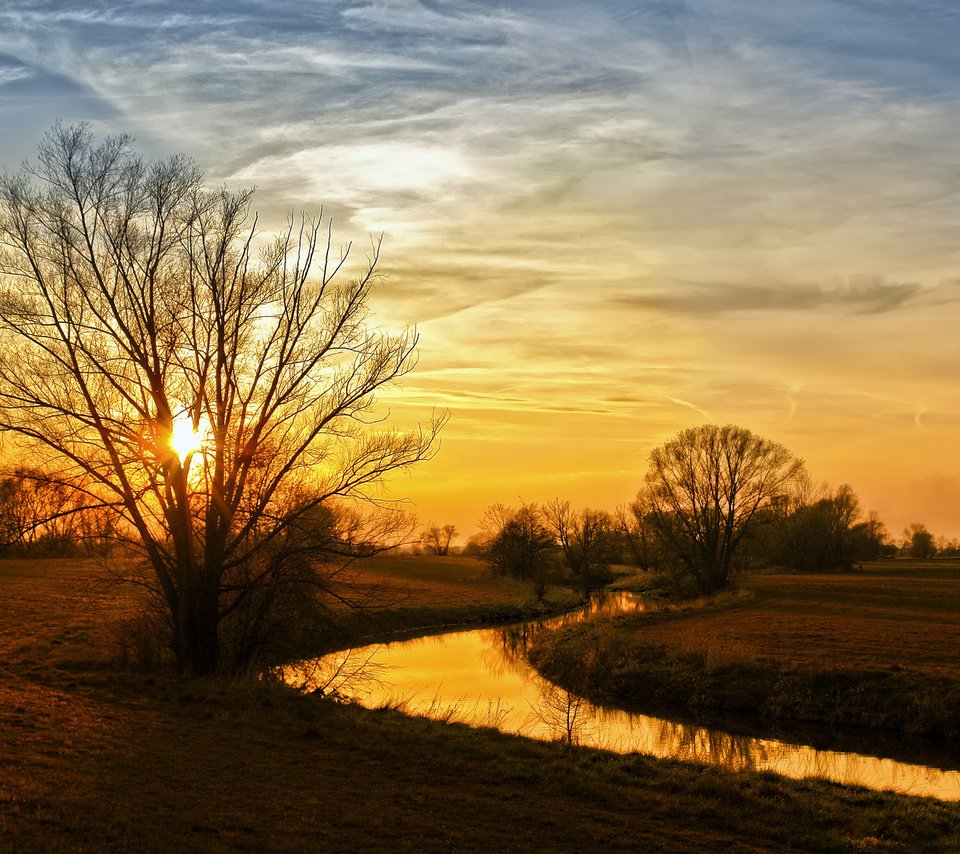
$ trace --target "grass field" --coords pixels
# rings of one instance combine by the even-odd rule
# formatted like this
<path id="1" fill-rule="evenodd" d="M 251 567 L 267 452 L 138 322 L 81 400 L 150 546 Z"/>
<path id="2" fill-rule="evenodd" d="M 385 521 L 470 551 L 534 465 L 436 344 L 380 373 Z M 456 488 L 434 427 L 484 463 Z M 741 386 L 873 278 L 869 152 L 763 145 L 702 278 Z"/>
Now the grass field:
<path id="1" fill-rule="evenodd" d="M 0 561 L 0 852 L 416 850 L 883 851 L 950 851 L 960 846 L 960 806 L 807 782 L 579 750 L 334 703 L 265 683 L 180 679 L 168 674 L 124 673 L 111 662 L 113 635 L 132 607 L 123 590 L 88 583 L 99 567 L 93 563 Z M 475 587 L 478 601 L 498 606 L 506 600 L 463 564 L 463 582 L 451 581 L 440 564 L 387 563 L 378 570 L 380 578 L 417 592 L 406 601 L 455 605 L 459 597 L 449 586 Z"/>
<path id="2" fill-rule="evenodd" d="M 357 562 L 345 573 L 346 593 L 352 600 L 363 603 L 363 609 L 352 609 L 340 603 L 334 603 L 325 635 L 317 638 L 317 648 L 303 652 L 323 652 L 346 644 L 388 639 L 401 634 L 420 634 L 473 624 L 518 621 L 575 607 L 580 599 L 568 588 L 551 587 L 540 602 L 535 599 L 530 583 L 492 575 L 487 564 L 474 558 L 454 556 L 424 556 L 384 554 Z"/>
<path id="3" fill-rule="evenodd" d="M 960 561 L 890 561 L 872 564 L 856 572 L 833 575 L 754 575 L 741 580 L 745 595 L 729 598 L 720 606 L 634 616 L 577 628 L 545 639 L 532 655 L 545 671 L 567 682 L 579 680 L 579 687 L 598 699 L 632 705 L 685 706 L 760 714 L 767 717 L 852 724 L 927 734 L 960 736 Z"/>
<path id="4" fill-rule="evenodd" d="M 864 570 L 835 575 L 755 575 L 744 582 L 746 587 L 757 594 L 725 609 L 709 613 L 691 613 L 645 625 L 643 631 L 648 640 L 690 650 L 707 649 L 716 657 L 773 659 L 806 666 L 863 669 L 884 669 L 893 666 L 960 679 L 960 561 L 887 561 L 866 565 Z"/>

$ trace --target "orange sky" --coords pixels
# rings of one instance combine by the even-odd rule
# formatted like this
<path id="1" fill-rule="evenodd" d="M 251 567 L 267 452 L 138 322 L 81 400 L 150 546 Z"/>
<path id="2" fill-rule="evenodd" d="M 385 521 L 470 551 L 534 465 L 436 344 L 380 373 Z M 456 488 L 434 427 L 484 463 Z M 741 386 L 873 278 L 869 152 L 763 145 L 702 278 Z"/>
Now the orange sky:
<path id="1" fill-rule="evenodd" d="M 321 7 L 284 0 L 243 5 L 173 2 L 108 14 L 12 1 L 0 11 L 0 162 L 11 166 L 31 152 L 54 119 L 93 121 L 95 132 L 131 131 L 147 153 L 194 155 L 214 184 L 255 185 L 263 227 L 281 228 L 286 210 L 326 208 L 336 219 L 336 237 L 364 246 L 369 233 L 384 232 L 384 287 L 376 305 L 379 323 L 417 325 L 422 335 L 421 367 L 385 399 L 401 424 L 426 419 L 434 406 L 452 413 L 437 459 L 394 482 L 394 495 L 411 497 L 421 518 L 471 532 L 487 504 L 568 498 L 576 505 L 612 508 L 636 493 L 651 449 L 694 423 L 731 421 L 784 444 L 807 461 L 814 478 L 853 485 L 865 510 L 876 509 L 894 534 L 920 520 L 936 534 L 960 536 L 960 358 L 956 328 L 960 313 L 960 169 L 957 158 L 960 12 L 933 1 L 904 4 L 817 0 L 798 5 L 708 0 L 591 3 L 526 0 L 501 7 L 458 0 L 350 0 Z"/>

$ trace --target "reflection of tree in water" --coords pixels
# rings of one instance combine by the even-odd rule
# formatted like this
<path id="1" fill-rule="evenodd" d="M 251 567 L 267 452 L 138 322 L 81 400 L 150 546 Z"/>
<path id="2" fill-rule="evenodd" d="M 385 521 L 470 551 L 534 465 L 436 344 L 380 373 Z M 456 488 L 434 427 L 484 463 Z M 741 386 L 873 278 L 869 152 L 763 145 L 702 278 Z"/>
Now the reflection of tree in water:
<path id="1" fill-rule="evenodd" d="M 628 612 L 653 610 L 657 607 L 654 602 L 639 594 L 629 591 L 607 590 L 603 589 L 594 592 L 591 596 L 590 600 L 584 611 L 580 612 L 578 622 L 587 617 L 610 616 Z"/>
<path id="2" fill-rule="evenodd" d="M 617 614 L 632 610 L 646 610 L 648 606 L 644 598 L 632 592 L 599 590 L 591 594 L 589 602 L 582 607 L 568 613 L 542 620 L 504 626 L 492 632 L 491 648 L 483 653 L 483 661 L 493 675 L 501 675 L 508 672 L 525 673 L 528 668 L 524 663 L 526 651 L 542 631 L 577 624 L 590 617 Z"/>
<path id="3" fill-rule="evenodd" d="M 319 694 L 341 700 L 367 693 L 383 686 L 383 676 L 387 666 L 374 660 L 382 645 L 369 646 L 329 654 L 318 658 L 276 667 L 272 672 L 278 679 L 300 691 Z"/>
<path id="4" fill-rule="evenodd" d="M 484 632 L 483 638 L 486 642 L 480 654 L 481 661 L 490 673 L 498 678 L 510 673 L 524 676 L 528 675 L 530 668 L 525 659 L 525 652 L 539 632 L 543 630 L 543 623 L 525 623 L 503 627 Z"/>
<path id="5" fill-rule="evenodd" d="M 658 747 L 662 755 L 669 755 L 682 760 L 703 762 L 736 770 L 753 770 L 767 766 L 771 757 L 766 743 L 757 739 L 678 722 L 660 720 L 657 735 Z"/>
<path id="6" fill-rule="evenodd" d="M 587 722 L 581 714 L 585 701 L 580 697 L 545 680 L 538 680 L 539 700 L 536 704 L 529 703 L 538 721 L 545 726 L 550 737 L 561 740 L 572 746 L 579 743 L 582 732 Z"/>
<path id="7" fill-rule="evenodd" d="M 532 643 L 545 629 L 545 625 L 541 623 L 525 623 L 518 625 L 507 626 L 499 629 L 500 639 L 500 645 L 504 655 L 513 660 L 523 659 L 527 650 Z"/>
<path id="8" fill-rule="evenodd" d="M 951 799 L 960 798 L 960 773 L 853 753 L 838 752 L 768 739 L 758 739 L 612 709 L 597 708 L 539 677 L 524 660 L 523 653 L 542 626 L 530 624 L 471 633 L 478 644 L 468 649 L 454 641 L 457 635 L 419 639 L 401 644 L 406 649 L 429 645 L 447 653 L 439 658 L 435 684 L 423 686 L 420 673 L 406 696 L 385 693 L 389 683 L 403 685 L 404 664 L 379 665 L 373 655 L 379 647 L 369 647 L 275 669 L 272 675 L 304 690 L 318 690 L 329 696 L 357 699 L 365 705 L 388 705 L 413 714 L 495 728 L 538 738 L 602 748 L 623 753 L 637 751 L 657 756 L 717 765 L 734 770 L 772 770 L 794 778 L 819 777 L 845 783 Z M 483 673 L 477 673 L 477 689 L 460 687 L 461 697 L 442 689 L 446 662 L 456 670 L 465 655 L 475 662 L 477 655 L 495 679 L 485 680 Z M 509 701 L 501 700 L 499 677 L 509 677 Z M 524 683 L 520 691 L 514 681 L 516 675 Z"/>

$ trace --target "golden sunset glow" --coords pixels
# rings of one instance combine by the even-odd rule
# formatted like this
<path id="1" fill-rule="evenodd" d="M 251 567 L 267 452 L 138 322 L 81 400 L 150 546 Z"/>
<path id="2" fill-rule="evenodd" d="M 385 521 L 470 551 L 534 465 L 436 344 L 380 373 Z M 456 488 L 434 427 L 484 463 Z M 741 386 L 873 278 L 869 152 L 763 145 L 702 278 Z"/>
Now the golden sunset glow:
<path id="1" fill-rule="evenodd" d="M 195 429 L 192 419 L 186 412 L 175 417 L 169 444 L 172 449 L 177 455 L 183 464 L 189 456 L 201 450 L 208 430 L 204 429 L 201 421 L 201 429 Z"/>
<path id="2" fill-rule="evenodd" d="M 79 2 L 3 0 L 0 16 L 0 847 L 21 851 L 364 850 L 960 851 L 960 37 L 960 4 L 934 0 L 811 0 L 803 3 L 715 0 L 424 0 Z"/>
<path id="3" fill-rule="evenodd" d="M 284 229 L 288 212 L 328 210 L 359 261 L 368 235 L 383 235 L 382 285 L 372 297 L 375 323 L 420 331 L 420 366 L 380 400 L 404 427 L 421 422 L 436 408 L 452 414 L 437 458 L 390 487 L 397 498 L 411 499 L 419 516 L 470 532 L 489 503 L 566 499 L 608 509 L 636 494 L 651 450 L 685 427 L 709 422 L 738 424 L 784 445 L 806 461 L 814 478 L 853 485 L 865 510 L 878 510 L 892 534 L 921 519 L 938 535 L 960 536 L 960 476 L 952 462 L 960 420 L 957 339 L 960 198 L 953 191 L 959 118 L 954 106 L 951 28 L 936 12 L 912 14 L 839 2 L 819 4 L 815 24 L 800 24 L 787 6 L 740 14 L 720 4 L 559 4 L 547 16 L 524 5 L 511 10 L 453 3 L 450 8 L 388 0 L 282 30 L 253 16 L 215 36 L 185 14 L 150 18 L 151 48 L 134 51 L 106 19 L 0 16 L 11 59 L 0 67 L 0 86 L 17 86 L 23 110 L 0 131 L 0 152 L 10 164 L 31 153 L 35 138 L 75 94 L 100 132 L 131 131 L 148 149 L 194 155 L 213 186 L 255 186 L 260 229 Z M 232 39 L 250 46 L 253 66 Z"/>
<path id="4" fill-rule="evenodd" d="M 555 707 L 557 689 L 538 676 L 520 653 L 528 638 L 507 628 L 455 633 L 351 650 L 307 663 L 284 674 L 290 684 L 323 684 L 323 680 L 347 674 L 361 662 L 371 663 L 383 677 L 352 685 L 351 698 L 371 708 L 398 706 L 411 714 L 442 718 L 481 727 L 495 726 L 501 730 L 549 741 L 563 737 L 563 723 L 544 713 Z M 577 743 L 620 753 L 637 752 L 654 756 L 689 760 L 738 770 L 770 770 L 797 779 L 815 777 L 879 789 L 890 789 L 955 801 L 960 799 L 960 772 L 935 769 L 857 753 L 826 750 L 764 738 L 752 738 L 670 720 L 584 704 L 576 713 Z M 574 623 L 577 615 L 555 619 L 556 624 Z"/>

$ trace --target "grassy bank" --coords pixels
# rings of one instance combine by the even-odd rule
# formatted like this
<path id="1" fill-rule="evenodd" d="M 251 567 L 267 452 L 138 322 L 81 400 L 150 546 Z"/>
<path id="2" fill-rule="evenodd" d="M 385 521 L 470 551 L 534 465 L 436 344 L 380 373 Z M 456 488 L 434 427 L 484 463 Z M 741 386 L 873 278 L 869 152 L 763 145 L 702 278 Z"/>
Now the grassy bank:
<path id="1" fill-rule="evenodd" d="M 727 600 L 720 606 L 632 616 L 573 627 L 543 636 L 531 652 L 531 661 L 551 678 L 599 702 L 643 709 L 682 709 L 755 715 L 770 720 L 810 721 L 952 738 L 960 737 L 960 563 L 887 562 L 853 573 L 827 576 L 767 575 L 744 580 L 752 595 Z"/>
<path id="2" fill-rule="evenodd" d="M 579 604 L 579 596 L 567 587 L 549 588 L 542 600 L 536 599 L 528 582 L 492 575 L 487 564 L 474 558 L 455 556 L 423 556 L 387 554 L 357 562 L 352 568 L 348 595 L 365 606 L 356 610 L 339 603 L 332 608 L 324 633 L 316 638 L 317 648 L 304 652 L 322 652 L 356 643 L 367 643 L 410 634 L 423 634 L 474 625 L 520 621 L 567 610 Z"/>
<path id="3" fill-rule="evenodd" d="M 232 683 L 120 672 L 108 657 L 116 621 L 129 611 L 122 592 L 87 586 L 83 580 L 96 567 L 73 563 L 0 562 L 0 852 L 153 851 L 456 850 L 843 851 L 947 851 L 960 847 L 960 806 L 954 804 L 681 764 L 581 750 L 347 706 L 262 683 Z"/>

